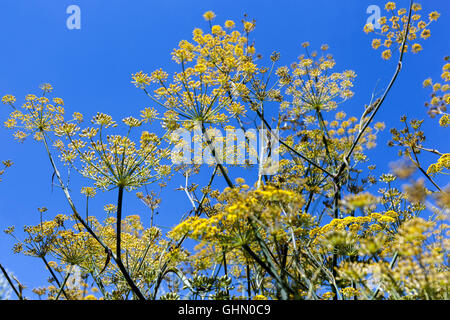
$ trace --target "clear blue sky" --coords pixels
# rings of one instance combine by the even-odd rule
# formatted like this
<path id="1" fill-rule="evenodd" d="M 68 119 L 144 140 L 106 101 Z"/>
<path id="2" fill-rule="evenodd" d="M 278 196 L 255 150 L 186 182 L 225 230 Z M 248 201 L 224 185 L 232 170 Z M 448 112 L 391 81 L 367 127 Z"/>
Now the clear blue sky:
<path id="1" fill-rule="evenodd" d="M 170 72 L 177 67 L 171 60 L 170 51 L 183 39 L 190 38 L 194 27 L 208 27 L 201 14 L 212 9 L 217 15 L 216 22 L 221 24 L 229 18 L 239 22 L 245 12 L 258 22 L 254 36 L 257 51 L 267 58 L 275 49 L 281 53 L 280 65 L 288 65 L 302 53 L 301 43 L 308 40 L 316 49 L 323 43 L 327 43 L 337 62 L 336 70 L 353 69 L 357 74 L 354 98 L 343 105 L 344 111 L 358 117 L 369 100 L 377 80 L 384 87 L 390 79 L 395 67 L 395 62 L 384 62 L 370 46 L 371 38 L 361 31 L 367 19 L 366 8 L 373 3 L 383 6 L 386 1 L 374 0 L 290 0 L 243 0 L 239 1 L 195 0 L 134 1 L 50 0 L 0 0 L 0 32 L 1 36 L 0 65 L 0 95 L 15 94 L 20 102 L 27 93 L 36 92 L 39 84 L 46 82 L 53 84 L 55 95 L 64 99 L 68 113 L 79 111 L 89 118 L 98 111 L 108 113 L 117 119 L 136 114 L 146 106 L 151 106 L 150 101 L 130 83 L 130 74 L 140 70 L 149 73 L 160 66 Z M 0 183 L 0 231 L 13 224 L 20 230 L 25 225 L 38 223 L 37 207 L 47 206 L 51 217 L 60 212 L 69 213 L 61 191 L 56 188 L 51 192 L 51 169 L 41 145 L 29 139 L 23 144 L 14 142 L 9 131 L 0 126 L 0 160 L 11 159 L 15 164 L 4 177 L 4 182 Z M 429 119 L 423 103 L 428 100 L 429 91 L 422 88 L 421 81 L 430 76 L 439 78 L 444 56 L 450 55 L 448 32 L 450 28 L 450 2 L 446 0 L 420 0 L 425 12 L 437 10 L 442 14 L 440 20 L 431 27 L 432 37 L 423 43 L 424 51 L 418 55 L 408 54 L 405 59 L 405 67 L 376 120 L 385 122 L 387 127 L 398 126 L 400 115 L 426 119 L 424 127 L 431 143 L 440 149 L 448 151 L 449 143 L 442 130 L 437 129 L 436 119 Z M 13 242 L 8 235 L 0 233 L 0 261 L 30 288 L 45 284 L 47 275 L 38 259 L 11 254 Z M 166 190 L 157 223 L 164 226 L 172 226 L 190 207 L 183 193 L 173 191 L 181 182 L 175 179 Z M 379 147 L 368 154 L 378 165 L 377 173 L 388 172 L 390 161 L 395 160 L 396 150 L 385 147 L 390 135 L 387 129 L 378 139 Z M 81 30 L 68 30 L 66 26 L 66 8 L 74 3 L 81 8 Z M 126 207 L 126 214 L 146 213 L 145 208 L 130 193 Z M 115 194 L 107 197 L 101 196 L 91 209 L 101 213 L 102 205 L 115 201 Z M 79 207 L 85 207 L 77 185 L 72 189 Z M 0 106 L 0 121 L 4 121 L 10 111 L 4 106 Z M 405 8 L 409 1 L 396 1 Z M 425 163 L 433 158 L 425 157 Z M 206 175 L 211 169 L 205 168 Z"/>

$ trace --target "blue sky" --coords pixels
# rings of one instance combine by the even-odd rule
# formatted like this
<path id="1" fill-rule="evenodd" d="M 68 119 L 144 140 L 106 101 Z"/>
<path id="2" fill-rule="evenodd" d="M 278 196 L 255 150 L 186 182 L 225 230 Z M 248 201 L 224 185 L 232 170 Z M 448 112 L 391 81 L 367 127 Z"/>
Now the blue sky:
<path id="1" fill-rule="evenodd" d="M 87 119 L 98 111 L 108 113 L 118 120 L 129 115 L 137 115 L 140 109 L 153 104 L 130 83 L 131 74 L 140 70 L 148 73 L 160 67 L 170 72 L 177 70 L 177 64 L 172 63 L 170 53 L 180 40 L 190 38 L 194 27 L 208 28 L 201 14 L 212 9 L 217 15 L 215 22 L 221 24 L 229 18 L 239 22 L 245 13 L 256 20 L 257 26 L 253 35 L 257 51 L 267 58 L 275 50 L 281 53 L 280 65 L 290 65 L 302 52 L 301 43 L 308 40 L 315 49 L 326 42 L 337 62 L 336 70 L 353 69 L 357 74 L 354 99 L 342 105 L 347 114 L 359 117 L 378 80 L 381 87 L 385 86 L 393 74 L 395 61 L 385 62 L 370 45 L 372 38 L 363 33 L 362 29 L 368 17 L 365 9 L 372 4 L 383 6 L 386 1 L 374 0 L 339 0 L 290 1 L 248 0 L 234 1 L 200 0 L 129 1 L 2 0 L 0 4 L 0 31 L 2 44 L 0 52 L 0 95 L 15 94 L 20 102 L 27 93 L 36 92 L 41 83 L 48 82 L 54 86 L 55 95 L 64 99 L 68 113 L 82 112 Z M 50 215 L 69 212 L 61 191 L 56 188 L 51 190 L 51 168 L 41 145 L 28 139 L 23 145 L 13 141 L 10 132 L 0 126 L 0 160 L 11 159 L 15 164 L 4 177 L 4 182 L 0 183 L 0 230 L 13 224 L 20 230 L 24 225 L 38 223 L 37 207 L 48 206 Z M 429 91 L 422 88 L 422 81 L 429 76 L 438 79 L 445 55 L 449 55 L 450 4 L 448 0 L 419 1 L 427 13 L 436 9 L 442 14 L 440 20 L 431 27 L 432 37 L 423 43 L 424 51 L 417 55 L 408 54 L 405 58 L 404 68 L 376 120 L 385 122 L 387 127 L 399 126 L 400 115 L 425 119 L 424 128 L 430 143 L 440 150 L 448 150 L 449 144 L 442 129 L 437 128 L 437 119 L 429 119 L 423 104 L 429 97 Z M 13 241 L 1 232 L 0 237 L 0 261 L 30 288 L 44 284 L 47 275 L 37 259 L 11 254 Z M 173 191 L 181 182 L 175 179 L 165 191 L 157 223 L 163 226 L 172 226 L 190 207 L 183 193 Z M 396 160 L 396 150 L 385 146 L 391 135 L 387 130 L 378 137 L 378 147 L 368 154 L 378 164 L 377 173 L 388 172 L 390 160 Z M 69 30 L 66 26 L 66 7 L 74 4 L 81 8 L 81 30 Z M 145 208 L 129 193 L 125 210 L 128 214 L 142 213 L 146 220 Z M 91 208 L 101 213 L 104 204 L 113 202 L 115 195 L 101 196 Z M 84 208 L 84 202 L 79 194 L 79 187 L 74 187 L 73 194 L 80 208 Z M 4 121 L 10 111 L 4 106 L 0 106 L 0 120 Z M 405 7 L 409 1 L 401 0 L 398 4 Z M 423 157 L 426 164 L 435 158 Z M 205 176 L 211 169 L 205 168 Z"/>

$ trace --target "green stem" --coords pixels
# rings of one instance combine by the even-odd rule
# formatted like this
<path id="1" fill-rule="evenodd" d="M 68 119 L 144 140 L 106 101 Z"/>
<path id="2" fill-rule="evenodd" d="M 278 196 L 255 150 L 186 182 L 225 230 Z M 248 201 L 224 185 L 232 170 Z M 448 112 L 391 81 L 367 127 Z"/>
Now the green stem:
<path id="1" fill-rule="evenodd" d="M 212 141 L 210 139 L 206 129 L 203 123 L 201 125 L 202 132 L 204 135 L 208 146 L 211 152 L 211 153 L 215 160 L 216 164 L 224 177 L 227 183 L 230 188 L 234 188 L 234 185 L 228 175 L 223 166 L 219 160 L 215 151 L 215 149 L 212 145 Z"/>
<path id="2" fill-rule="evenodd" d="M 6 271 L 2 265 L 0 263 L 0 269 L 4 275 L 8 282 L 19 299 L 19 300 L 23 300 L 23 299 L 22 295 L 18 292 L 13 283 L 11 279 Z"/>
<path id="3" fill-rule="evenodd" d="M 43 141 L 50 161 L 53 169 L 68 202 L 75 217 L 83 226 L 94 239 L 104 248 L 106 252 L 110 252 L 112 257 L 116 262 L 120 270 L 135 294 L 141 299 L 145 300 L 145 298 L 133 282 L 130 276 L 125 268 L 121 262 L 106 244 L 103 243 L 103 242 L 89 226 L 80 215 L 77 210 L 71 198 L 69 191 L 67 187 L 63 181 L 60 173 L 56 166 L 56 165 L 49 149 L 47 141 L 44 132 L 43 134 Z"/>
<path id="4" fill-rule="evenodd" d="M 348 163 L 352 154 L 360 139 L 380 108 L 394 84 L 402 68 L 402 64 L 405 48 L 406 42 L 410 28 L 410 23 L 411 19 L 412 9 L 413 0 L 411 0 L 407 25 L 401 49 L 401 51 L 397 66 L 393 76 L 388 86 L 380 99 L 375 102 L 373 107 L 374 109 L 367 121 L 365 121 L 363 126 L 360 130 L 351 147 L 347 153 L 341 166 L 335 177 L 339 177 L 345 169 L 350 165 Z"/>
<path id="5" fill-rule="evenodd" d="M 381 284 L 379 284 L 376 289 L 370 297 L 369 299 L 372 300 L 376 298 L 376 297 L 379 293 L 381 289 Z M 398 252 L 395 252 L 391 262 L 390 265 L 390 269 L 394 269 L 393 268 L 398 258 Z"/>
<path id="6" fill-rule="evenodd" d="M 62 292 L 64 292 L 64 287 L 72 271 L 72 266 L 71 266 L 65 277 L 63 282 L 60 286 L 60 288 L 56 297 L 55 296 L 55 300 L 58 300 Z M 64 294 L 66 297 L 66 298 L 68 297 Z"/>
<path id="7" fill-rule="evenodd" d="M 63 290 L 59 281 L 50 265 L 48 263 L 44 256 L 41 258 L 49 271 L 52 277 L 55 281 L 59 288 L 60 287 L 62 290 L 62 292 L 67 300 L 69 300 L 69 299 L 65 291 Z"/>
<path id="8" fill-rule="evenodd" d="M 122 217 L 123 195 L 124 187 L 119 185 L 118 196 L 117 207 L 116 238 L 116 262 L 125 279 L 135 295 L 141 300 L 146 300 L 141 292 L 132 279 L 128 271 L 124 265 L 122 261 L 121 254 L 121 227 Z"/>
<path id="9" fill-rule="evenodd" d="M 118 191 L 117 209 L 116 234 L 116 252 L 117 260 L 119 261 L 123 260 L 121 258 L 121 229 L 122 215 L 123 195 L 124 188 L 121 186 L 119 186 Z"/>
<path id="10" fill-rule="evenodd" d="M 247 260 L 246 267 L 247 284 L 247 288 L 248 300 L 251 300 L 251 282 L 250 275 L 251 277 L 250 271 L 250 267 L 248 262 Z"/>

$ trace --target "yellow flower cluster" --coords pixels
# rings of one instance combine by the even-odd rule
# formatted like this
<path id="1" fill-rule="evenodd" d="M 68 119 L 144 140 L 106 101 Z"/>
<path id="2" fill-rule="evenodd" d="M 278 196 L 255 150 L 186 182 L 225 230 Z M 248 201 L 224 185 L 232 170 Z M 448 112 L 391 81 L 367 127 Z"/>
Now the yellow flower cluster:
<path id="1" fill-rule="evenodd" d="M 9 95 L 2 97 L 2 103 L 9 104 L 15 109 L 10 115 L 9 119 L 5 121 L 5 127 L 9 129 L 16 129 L 14 136 L 16 139 L 22 142 L 28 135 L 33 134 L 35 140 L 42 140 L 45 134 L 54 130 L 64 122 L 64 104 L 63 100 L 59 98 L 55 98 L 51 100 L 45 96 L 45 93 L 52 92 L 52 88 L 49 84 L 40 85 L 43 92 L 41 97 L 31 94 L 27 95 L 25 99 L 25 103 L 21 106 L 21 110 L 15 108 L 14 103 L 16 101 L 15 97 Z"/>
<path id="2" fill-rule="evenodd" d="M 329 46 L 323 45 L 320 55 L 316 51 L 310 52 L 308 51 L 309 44 L 305 43 L 303 46 L 307 52 L 299 57 L 299 61 L 293 64 L 291 72 L 287 67 L 280 67 L 276 73 L 279 79 L 280 85 L 285 86 L 287 95 L 292 96 L 292 105 L 293 111 L 298 113 L 305 110 L 334 110 L 339 103 L 353 97 L 353 93 L 351 89 L 353 86 L 353 81 L 356 75 L 352 70 L 347 70 L 341 73 L 332 72 L 335 62 L 331 54 L 325 54 Z"/>
<path id="3" fill-rule="evenodd" d="M 431 78 L 425 79 L 422 86 L 432 88 L 431 99 L 429 102 L 425 103 L 425 105 L 428 109 L 428 113 L 431 117 L 435 117 L 437 115 L 441 117 L 439 123 L 443 127 L 447 127 L 450 123 L 449 119 L 449 115 L 447 112 L 447 106 L 450 105 L 450 93 L 447 92 L 450 90 L 450 57 L 445 57 L 443 62 L 445 62 L 442 68 L 441 80 L 442 78 L 443 83 L 438 82 L 434 82 Z"/>
<path id="4" fill-rule="evenodd" d="M 175 300 L 186 293 L 195 299 L 359 299 L 447 299 L 449 290 L 448 249 L 448 228 L 443 215 L 450 202 L 450 188 L 433 194 L 436 205 L 426 198 L 430 193 L 425 183 L 432 183 L 440 189 L 431 177 L 450 168 L 450 154 L 423 147 L 425 137 L 421 127 L 423 121 L 400 119 L 406 125 L 404 130 L 390 129 L 394 139 L 388 145 L 401 147 L 400 153 L 415 163 L 394 168 L 393 174 L 383 174 L 379 180 L 384 184 L 375 195 L 371 193 L 377 180 L 373 173 L 377 166 L 369 162 L 364 150 L 374 147 L 378 133 L 386 128 L 384 122 L 372 123 L 373 108 L 379 101 L 367 106 L 360 119 L 335 109 L 352 96 L 356 74 L 350 70 L 335 72 L 335 61 L 324 44 L 319 52 L 310 51 L 308 42 L 302 44 L 305 54 L 289 67 L 276 65 L 281 55 L 275 51 L 270 57 L 271 67 L 260 67 L 254 44 L 249 38 L 257 24 L 245 18 L 239 28 L 233 20 L 214 25 L 215 13 L 209 10 L 203 15 L 209 30 L 195 29 L 191 40 L 180 41 L 171 56 L 181 69 L 170 75 L 160 68 L 149 74 L 140 71 L 132 74 L 132 84 L 143 91 L 156 105 L 142 109 L 139 116 L 128 116 L 116 122 L 110 114 L 98 113 L 87 124 L 83 114 L 75 112 L 70 120 L 64 120 L 64 100 L 49 97 L 52 85 L 43 84 L 41 96 L 28 95 L 22 108 L 16 109 L 14 96 L 6 95 L 0 100 L 14 110 L 4 125 L 17 131 L 14 136 L 20 140 L 31 134 L 44 143 L 55 173 L 73 212 L 73 216 L 59 215 L 48 221 L 41 219 L 48 209 L 39 207 L 40 223 L 23 228 L 27 238 L 19 240 L 13 225 L 4 231 L 17 239 L 12 251 L 40 258 L 52 275 L 49 287 L 32 289 L 39 297 L 86 300 L 140 298 Z M 140 190 L 135 195 L 151 212 L 150 228 L 145 226 L 139 215 L 123 215 L 123 191 L 136 189 L 171 175 L 172 167 L 164 164 L 169 152 L 164 143 L 176 143 L 181 139 L 170 134 L 177 128 L 191 129 L 202 123 L 202 133 L 209 132 L 214 142 L 223 143 L 223 138 L 216 138 L 213 123 L 225 129 L 258 125 L 261 119 L 261 126 L 277 128 L 280 133 L 280 171 L 270 177 L 258 172 L 258 179 L 251 188 L 242 178 L 230 179 L 228 170 L 215 157 L 209 164 L 216 165 L 208 185 L 201 185 L 189 179 L 200 172 L 200 165 L 181 165 L 175 169 L 184 175 L 186 186 L 178 188 L 185 192 L 194 208 L 165 235 L 153 222 L 162 201 L 154 191 Z M 393 56 L 392 47 L 400 47 L 406 37 L 407 9 L 398 9 L 393 1 L 384 6 L 391 18 L 381 18 L 381 38 L 373 41 L 373 48 L 385 47 L 382 57 L 388 59 Z M 50 140 L 59 152 L 61 160 L 95 183 L 91 186 L 84 186 L 80 189 L 86 210 L 86 218 L 81 217 L 57 168 L 47 145 Z M 450 66 L 446 62 L 441 76 L 445 83 L 434 83 L 430 78 L 424 81 L 424 87 L 432 87 L 431 114 L 439 114 L 441 126 L 448 126 L 449 116 L 446 112 Z M 438 12 L 431 13 L 426 21 L 419 16 L 420 5 L 413 4 L 407 42 L 415 53 L 423 49 L 417 40 L 430 37 L 428 26 L 439 18 Z M 429 151 L 440 156 L 436 164 L 431 165 L 426 173 L 428 180 L 418 179 L 401 191 L 395 187 L 394 181 L 411 177 L 419 163 L 417 153 Z M 107 217 L 101 222 L 89 212 L 89 206 L 99 189 L 110 190 L 118 188 L 118 204 L 102 204 Z M 81 273 L 81 282 L 73 288 L 71 277 L 62 291 L 57 281 L 63 274 L 70 275 L 76 266 Z M 162 138 L 142 128 L 155 120 L 160 121 L 164 132 Z M 223 190 L 214 189 L 216 175 L 225 177 L 229 186 Z M 428 221 L 416 217 L 431 204 L 433 216 Z M 182 247 L 186 237 L 196 241 L 192 254 Z M 278 119 L 269 120 L 268 106 L 280 107 Z M 245 148 L 251 156 L 258 152 L 245 143 Z M 207 144 L 197 132 L 193 141 Z M 170 291 L 162 296 L 158 289 L 164 287 Z M 373 26 L 366 25 L 365 32 L 375 32 Z M 120 126 L 125 127 L 125 134 L 119 134 Z M 162 190 L 166 182 L 158 181 Z M 275 151 L 270 144 L 267 153 Z M 13 163 L 6 161 L 3 166 L 8 167 Z M 256 112 L 256 118 L 247 115 Z"/>
<path id="5" fill-rule="evenodd" d="M 382 214 L 374 212 L 367 216 L 360 216 L 356 217 L 352 216 L 348 216 L 342 219 L 338 218 L 331 220 L 328 224 L 314 228 L 309 232 L 309 236 L 315 239 L 315 242 L 322 240 L 330 233 L 336 231 L 347 230 L 354 235 L 359 234 L 360 236 L 364 236 L 368 233 L 376 232 L 388 229 L 390 228 L 390 224 L 395 223 L 398 221 L 399 214 L 391 210 Z"/>
<path id="6" fill-rule="evenodd" d="M 248 238 L 250 227 L 247 219 L 255 218 L 263 224 L 267 234 L 282 237 L 284 233 L 283 229 L 287 226 L 292 226 L 294 221 L 299 224 L 305 223 L 305 221 L 312 219 L 309 215 L 299 215 L 290 212 L 299 210 L 304 200 L 297 194 L 291 191 L 278 189 L 269 185 L 263 189 L 258 189 L 244 193 L 242 189 L 240 191 L 230 190 L 223 196 L 230 199 L 232 202 L 224 206 L 223 210 L 207 218 L 191 217 L 175 227 L 170 233 L 171 238 L 180 238 L 186 235 L 192 238 L 209 242 L 217 242 L 233 244 L 240 244 L 252 242 L 252 238 Z M 238 196 L 237 200 L 231 200 L 234 196 Z M 286 214 L 287 210 L 291 214 Z"/>
<path id="7" fill-rule="evenodd" d="M 431 164 L 427 170 L 427 174 L 431 175 L 432 176 L 440 173 L 445 174 L 447 174 L 443 171 L 446 169 L 450 169 L 450 154 L 447 153 L 442 155 L 435 164 Z"/>
<path id="8" fill-rule="evenodd" d="M 62 266 L 77 266 L 81 268 L 82 279 L 86 279 L 88 275 L 97 275 L 94 279 L 97 285 L 91 288 L 93 294 L 99 289 L 104 290 L 104 286 L 111 285 L 119 287 L 117 294 L 125 293 L 129 290 L 124 283 L 123 275 L 114 263 L 104 263 L 109 261 L 107 253 L 83 228 L 80 224 L 75 223 L 74 219 L 64 215 L 57 215 L 53 220 L 43 221 L 37 225 L 24 227 L 24 231 L 29 235 L 23 241 L 17 240 L 13 226 L 4 231 L 12 236 L 18 241 L 14 248 L 14 252 L 42 258 L 51 256 L 57 258 L 61 265 L 53 261 L 48 262 L 48 266 L 60 272 L 66 269 Z M 157 272 L 163 263 L 167 262 L 169 267 L 177 265 L 179 261 L 185 259 L 185 253 L 178 249 L 172 249 L 168 253 L 169 242 L 163 239 L 160 230 L 154 227 L 145 229 L 139 215 L 131 215 L 122 220 L 122 233 L 123 259 L 127 261 L 129 267 L 133 272 L 133 277 L 139 279 L 140 285 L 151 289 L 157 279 Z M 110 249 L 115 250 L 116 240 L 115 218 L 107 218 L 104 223 L 100 223 L 95 217 L 89 217 L 89 223 L 95 232 Z M 54 298 L 59 289 L 53 285 L 46 289 L 35 289 L 41 295 L 47 293 L 49 298 Z M 65 290 L 71 299 L 81 299 L 83 292 L 73 291 L 66 286 Z M 92 286 L 86 283 L 81 285 Z"/>
<path id="9" fill-rule="evenodd" d="M 428 19 L 423 19 L 419 11 L 423 9 L 420 4 L 414 3 L 411 9 L 411 18 L 408 26 L 409 13 L 407 9 L 403 8 L 396 10 L 396 4 L 393 2 L 389 2 L 384 6 L 388 16 L 381 17 L 378 22 L 380 24 L 381 28 L 380 32 L 376 31 L 374 25 L 370 23 L 365 25 L 364 32 L 369 33 L 374 33 L 381 37 L 372 40 L 372 48 L 377 49 L 384 46 L 385 50 L 381 53 L 383 60 L 389 60 L 392 56 L 391 48 L 395 46 L 395 49 L 401 50 L 407 29 L 409 26 L 408 35 L 405 44 L 405 53 L 408 49 L 408 45 L 411 45 L 411 50 L 414 54 L 423 50 L 422 45 L 418 42 L 420 39 L 427 39 L 430 37 L 431 33 L 428 28 L 431 23 L 439 18 L 440 14 L 437 12 L 432 12 L 428 15 Z"/>
<path id="10" fill-rule="evenodd" d="M 13 162 L 10 160 L 6 160 L 2 161 L 3 168 L 0 171 L 0 183 L 2 180 L 2 176 L 5 172 L 5 170 L 13 165 Z"/>
<path id="11" fill-rule="evenodd" d="M 377 298 L 384 297 L 390 299 L 444 299 L 448 296 L 449 280 L 449 269 L 443 262 L 447 259 L 449 247 L 448 234 L 448 225 L 442 223 L 438 225 L 439 221 L 446 218 L 441 216 L 433 222 L 418 218 L 405 221 L 399 228 L 398 233 L 389 244 L 391 251 L 390 255 L 393 260 L 390 262 L 385 259 L 361 262 L 344 262 L 338 270 L 340 279 L 355 281 L 359 284 L 355 290 L 350 289 L 344 294 L 345 287 L 342 291 L 343 295 L 354 294 L 361 299 L 371 299 L 374 292 L 374 288 L 379 287 Z M 380 243 L 380 239 L 374 238 L 374 243 Z"/>
<path id="12" fill-rule="evenodd" d="M 94 126 L 82 128 L 73 123 L 65 122 L 60 124 L 55 130 L 55 135 L 66 138 L 67 144 L 60 140 L 54 141 L 54 146 L 60 151 L 62 160 L 66 163 L 75 167 L 84 176 L 93 180 L 97 188 L 106 189 L 111 186 L 132 189 L 149 183 L 155 179 L 163 178 L 170 173 L 170 167 L 160 164 L 161 159 L 168 156 L 168 150 L 160 148 L 161 140 L 154 134 L 147 131 L 141 131 L 139 146 L 129 138 L 130 131 L 142 125 L 143 121 L 130 116 L 121 121 L 129 128 L 127 136 L 115 135 L 107 135 L 105 142 L 103 138 L 105 129 L 116 127 L 117 123 L 107 114 L 99 113 L 91 119 Z M 85 193 L 92 195 L 92 190 L 84 189 Z M 77 157 L 81 162 L 79 169 L 76 163 Z"/>
<path id="13" fill-rule="evenodd" d="M 358 295 L 358 290 L 352 287 L 347 287 L 342 289 L 341 290 L 341 291 L 344 297 L 350 298 L 354 297 Z"/>
<path id="14" fill-rule="evenodd" d="M 322 295 L 322 299 L 327 300 L 331 299 L 336 296 L 335 295 L 333 292 L 332 292 L 326 292 Z"/>
<path id="15" fill-rule="evenodd" d="M 15 97 L 12 95 L 7 95 L 3 96 L 1 101 L 5 104 L 9 104 L 13 106 L 16 101 L 16 97 Z"/>
<path id="16" fill-rule="evenodd" d="M 193 30 L 193 42 L 184 40 L 180 42 L 178 48 L 173 51 L 172 56 L 174 61 L 181 65 L 182 71 L 174 73 L 172 83 L 168 82 L 168 74 L 160 69 L 153 72 L 150 76 L 140 71 L 132 76 L 133 82 L 137 87 L 143 89 L 154 102 L 168 110 L 163 119 L 171 124 L 168 129 L 177 129 L 176 123 L 192 122 L 221 123 L 227 121 L 227 116 L 221 113 L 222 109 L 227 109 L 233 114 L 241 113 L 243 109 L 241 105 L 232 99 L 233 94 L 247 94 L 248 90 L 243 83 L 249 81 L 259 70 L 254 62 L 255 48 L 248 42 L 248 33 L 254 30 L 255 24 L 247 21 L 243 22 L 244 35 L 237 30 L 231 31 L 235 25 L 233 21 L 227 20 L 223 28 L 219 25 L 211 25 L 211 33 L 206 33 L 200 29 Z M 205 21 L 211 22 L 216 15 L 210 11 L 204 14 Z M 146 88 L 151 82 L 158 85 L 151 95 Z M 230 87 L 231 82 L 236 84 Z"/>

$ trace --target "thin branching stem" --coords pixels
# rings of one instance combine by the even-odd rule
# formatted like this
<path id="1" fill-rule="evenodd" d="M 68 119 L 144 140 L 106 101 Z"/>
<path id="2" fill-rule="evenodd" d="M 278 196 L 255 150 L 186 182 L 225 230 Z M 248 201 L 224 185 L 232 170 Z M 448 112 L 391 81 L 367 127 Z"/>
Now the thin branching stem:
<path id="1" fill-rule="evenodd" d="M 2 272 L 4 276 L 15 293 L 19 300 L 23 300 L 23 297 L 16 288 L 12 281 L 7 272 L 2 265 L 1 263 L 0 265 L 0 269 Z"/>

